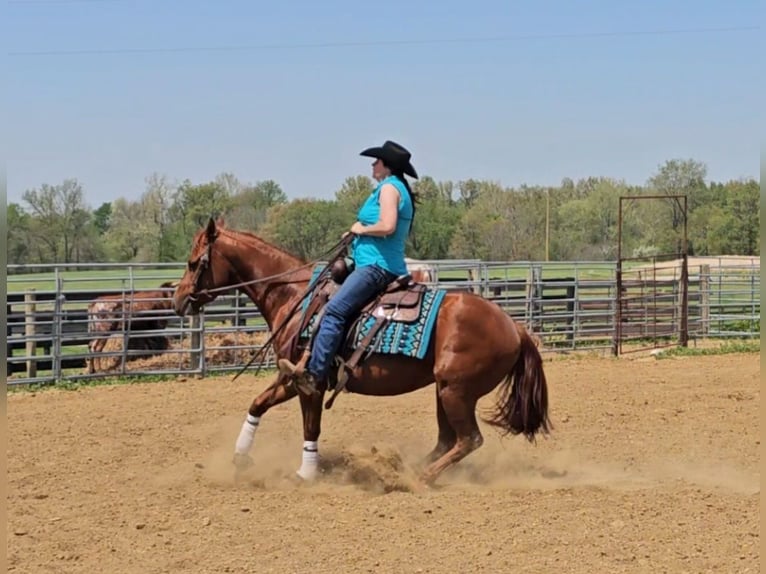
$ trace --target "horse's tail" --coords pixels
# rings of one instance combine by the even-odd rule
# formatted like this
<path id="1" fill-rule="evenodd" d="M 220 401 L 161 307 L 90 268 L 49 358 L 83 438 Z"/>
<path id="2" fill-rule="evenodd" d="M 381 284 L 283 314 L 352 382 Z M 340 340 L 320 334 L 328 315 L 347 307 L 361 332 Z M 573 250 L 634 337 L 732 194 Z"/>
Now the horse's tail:
<path id="1" fill-rule="evenodd" d="M 499 391 L 500 395 L 496 405 L 496 411 L 491 419 L 486 419 L 487 423 L 500 428 L 513 435 L 523 434 L 530 442 L 534 442 L 536 433 L 548 434 L 553 427 L 548 416 L 548 393 L 542 358 L 532 338 L 523 327 L 519 325 L 520 341 L 520 354 L 512 370 L 502 383 Z"/>

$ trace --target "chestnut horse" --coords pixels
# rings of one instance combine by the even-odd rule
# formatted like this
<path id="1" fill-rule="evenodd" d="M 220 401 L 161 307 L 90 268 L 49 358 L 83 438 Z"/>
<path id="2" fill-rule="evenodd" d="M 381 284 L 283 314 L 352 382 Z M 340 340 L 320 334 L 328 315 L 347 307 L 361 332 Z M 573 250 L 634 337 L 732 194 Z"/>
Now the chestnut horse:
<path id="1" fill-rule="evenodd" d="M 495 412 L 486 422 L 501 429 L 502 434 L 522 434 L 532 443 L 538 433 L 549 433 L 551 426 L 548 416 L 548 392 L 541 356 L 529 334 L 497 305 L 473 293 L 452 291 L 446 294 L 439 310 L 427 354 L 423 359 L 385 354 L 372 354 L 351 372 L 345 390 L 362 395 L 387 396 L 408 393 L 435 383 L 438 436 L 436 445 L 427 457 L 421 480 L 427 485 L 433 483 L 440 473 L 481 446 L 484 441 L 476 419 L 477 400 L 500 386 Z M 290 342 L 299 327 L 300 312 L 288 317 L 309 286 L 314 263 L 307 263 L 248 232 L 230 229 L 212 219 L 195 234 L 186 269 L 174 292 L 174 308 L 178 315 L 195 314 L 219 293 L 235 288 L 243 291 L 259 309 L 272 332 L 287 319 L 287 324 L 274 339 L 276 358 L 289 357 Z M 248 455 L 261 417 L 272 407 L 295 397 L 298 393 L 287 376 L 280 374 L 274 384 L 255 398 L 250 407 L 235 446 L 235 464 L 251 463 Z M 300 395 L 304 437 L 304 464 L 297 474 L 308 481 L 316 477 L 323 397 L 325 388 L 313 397 Z"/>

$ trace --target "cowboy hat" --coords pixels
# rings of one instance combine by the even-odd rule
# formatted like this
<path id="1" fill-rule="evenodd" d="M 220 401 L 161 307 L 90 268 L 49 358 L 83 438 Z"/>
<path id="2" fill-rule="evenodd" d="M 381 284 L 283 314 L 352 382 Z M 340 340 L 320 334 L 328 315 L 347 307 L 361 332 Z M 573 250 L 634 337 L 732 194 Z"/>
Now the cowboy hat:
<path id="1" fill-rule="evenodd" d="M 398 172 L 406 174 L 418 180 L 417 172 L 410 162 L 411 155 L 409 151 L 399 144 L 389 140 L 379 147 L 371 147 L 362 151 L 359 155 L 380 159 L 394 172 Z"/>

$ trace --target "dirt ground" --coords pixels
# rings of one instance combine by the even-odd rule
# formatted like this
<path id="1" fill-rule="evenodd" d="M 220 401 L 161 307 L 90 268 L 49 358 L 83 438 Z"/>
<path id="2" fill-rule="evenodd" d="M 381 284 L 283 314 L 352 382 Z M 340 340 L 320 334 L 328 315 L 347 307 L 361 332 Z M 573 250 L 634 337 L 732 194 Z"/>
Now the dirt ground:
<path id="1" fill-rule="evenodd" d="M 237 482 L 230 464 L 234 441 L 251 398 L 271 380 L 219 378 L 8 394 L 8 571 L 22 573 L 354 573 L 359 572 L 432 573 L 759 572 L 760 500 L 760 358 L 758 354 L 657 359 L 645 355 L 619 359 L 578 356 L 546 359 L 554 433 L 533 446 L 518 438 L 502 439 L 484 424 L 485 445 L 427 491 L 412 490 L 415 466 L 436 440 L 433 387 L 396 398 L 369 398 L 344 394 L 325 416 L 320 451 L 324 473 L 317 485 L 298 485 L 291 479 L 300 462 L 302 441 L 298 401 L 277 407 L 264 417 L 252 452 L 256 466 Z M 491 396 L 480 407 L 491 407 Z"/>

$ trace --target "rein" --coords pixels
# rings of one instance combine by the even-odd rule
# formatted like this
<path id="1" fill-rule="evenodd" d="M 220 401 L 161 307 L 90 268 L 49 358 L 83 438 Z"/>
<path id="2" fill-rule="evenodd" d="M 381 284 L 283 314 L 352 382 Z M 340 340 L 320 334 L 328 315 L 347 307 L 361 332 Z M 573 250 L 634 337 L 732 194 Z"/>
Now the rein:
<path id="1" fill-rule="evenodd" d="M 215 288 L 198 290 L 189 295 L 190 300 L 196 301 L 200 295 L 210 295 L 214 293 L 219 293 L 256 284 L 269 282 L 275 279 L 295 273 L 300 270 L 312 267 L 319 263 L 326 256 L 331 255 L 329 263 L 331 264 L 338 255 L 342 248 L 345 249 L 353 237 L 350 235 L 336 242 L 333 246 L 324 252 L 316 259 L 300 266 L 277 274 L 234 284 Z M 202 272 L 208 267 L 213 247 L 213 243 L 209 242 L 206 251 L 199 260 L 200 265 L 197 270 L 191 284 L 196 285 Z"/>
<path id="2" fill-rule="evenodd" d="M 333 263 L 344 254 L 348 246 L 354 238 L 354 234 L 349 234 L 343 237 L 330 248 L 322 253 L 320 257 L 310 262 L 288 271 L 265 277 L 222 287 L 197 291 L 190 295 L 189 299 L 193 300 L 200 295 L 228 291 L 233 289 L 260 283 L 268 282 L 272 280 L 318 264 L 325 256 L 329 256 L 328 261 L 316 278 L 292 306 L 279 326 L 274 330 L 269 338 L 238 373 L 233 377 L 232 382 L 236 379 L 251 366 L 256 359 L 265 354 L 266 350 L 272 345 L 274 340 L 284 329 L 295 314 L 300 304 L 321 284 L 322 280 L 328 273 Z M 199 260 L 200 264 L 193 280 L 195 286 L 203 270 L 209 266 L 210 256 L 212 252 L 213 242 L 209 242 L 206 251 Z M 262 359 L 255 374 L 259 373 L 262 363 Z"/>
<path id="3" fill-rule="evenodd" d="M 272 343 L 276 337 L 287 325 L 294 316 L 299 306 L 318 286 L 322 284 L 322 280 L 335 261 L 343 255 L 354 236 L 350 234 L 336 243 L 326 254 L 330 254 L 328 262 L 316 278 L 313 284 L 310 284 L 301 296 L 293 305 L 282 322 L 272 333 L 268 340 L 263 344 L 259 350 L 237 374 L 233 377 L 232 381 L 234 381 L 253 364 L 258 357 L 265 354 L 265 352 Z M 263 362 L 262 358 L 256 370 L 255 375 L 259 372 Z M 279 378 L 270 386 L 275 389 L 279 382 Z"/>

